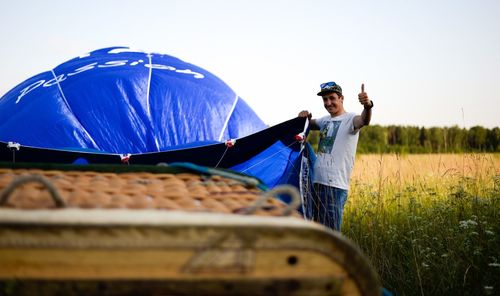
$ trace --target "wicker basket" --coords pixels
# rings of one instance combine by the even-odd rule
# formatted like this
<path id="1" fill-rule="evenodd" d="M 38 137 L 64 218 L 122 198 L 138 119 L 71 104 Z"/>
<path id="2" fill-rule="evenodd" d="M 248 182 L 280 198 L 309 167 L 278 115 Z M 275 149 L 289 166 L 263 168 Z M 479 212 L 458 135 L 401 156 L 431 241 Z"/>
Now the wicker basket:
<path id="1" fill-rule="evenodd" d="M 380 290 L 377 276 L 357 247 L 340 235 L 317 224 L 301 219 L 299 214 L 277 199 L 269 198 L 271 194 L 251 184 L 230 178 L 192 173 L 138 172 L 118 173 L 83 170 L 39 170 L 11 168 L 0 170 L 0 200 L 3 205 L 0 211 L 0 293 L 18 295 L 42 294 L 157 295 L 380 295 Z"/>

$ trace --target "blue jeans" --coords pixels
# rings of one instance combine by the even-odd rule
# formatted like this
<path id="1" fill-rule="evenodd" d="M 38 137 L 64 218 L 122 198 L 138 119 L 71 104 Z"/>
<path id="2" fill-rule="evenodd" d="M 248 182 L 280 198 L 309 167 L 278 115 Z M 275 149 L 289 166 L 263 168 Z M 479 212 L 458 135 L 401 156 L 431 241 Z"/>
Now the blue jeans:
<path id="1" fill-rule="evenodd" d="M 340 231 L 341 229 L 342 217 L 345 204 L 347 200 L 348 191 L 343 189 L 327 186 L 322 184 L 314 183 L 314 191 L 312 195 L 313 201 L 312 209 L 313 211 L 313 220 L 322 224 L 334 230 Z"/>

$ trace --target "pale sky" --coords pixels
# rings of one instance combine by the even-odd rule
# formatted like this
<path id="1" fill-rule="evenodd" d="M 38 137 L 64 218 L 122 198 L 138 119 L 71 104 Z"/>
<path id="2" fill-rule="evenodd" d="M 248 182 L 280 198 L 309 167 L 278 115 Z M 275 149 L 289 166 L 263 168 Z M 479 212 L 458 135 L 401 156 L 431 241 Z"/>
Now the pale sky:
<path id="1" fill-rule="evenodd" d="M 320 83 L 332 80 L 343 86 L 346 110 L 358 113 L 363 109 L 356 99 L 362 82 L 374 103 L 372 125 L 453 126 L 468 127 L 479 125 L 489 128 L 500 126 L 500 21 L 500 0 L 336 1 L 307 0 L 301 1 L 243 0 L 162 0 L 76 0 L 16 1 L 0 0 L 0 96 L 27 78 L 53 68 L 69 59 L 100 48 L 115 46 L 126 46 L 146 51 L 172 55 L 203 68 L 218 76 L 249 104 L 265 123 L 274 125 L 297 116 L 299 111 L 307 109 L 316 117 L 326 115 L 321 98 L 316 96 Z"/>

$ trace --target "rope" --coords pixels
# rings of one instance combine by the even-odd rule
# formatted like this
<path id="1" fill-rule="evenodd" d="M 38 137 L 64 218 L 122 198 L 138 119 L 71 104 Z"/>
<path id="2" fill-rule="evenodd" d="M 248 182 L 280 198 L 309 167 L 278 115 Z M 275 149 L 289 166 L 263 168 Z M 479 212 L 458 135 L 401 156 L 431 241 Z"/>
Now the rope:
<path id="1" fill-rule="evenodd" d="M 226 148 L 221 157 L 214 168 L 217 168 L 221 162 L 229 148 L 229 146 L 226 146 Z"/>
<path id="2" fill-rule="evenodd" d="M 300 187 L 303 192 L 301 192 L 302 206 L 303 217 L 307 220 L 312 220 L 313 218 L 311 214 L 312 208 L 311 210 L 311 205 L 314 200 L 312 196 L 314 190 L 310 181 L 311 169 L 308 162 L 307 166 L 308 168 L 306 177 L 303 175 L 305 171 L 303 169 L 304 165 L 303 162 L 305 157 L 309 163 L 311 157 L 309 153 L 309 149 L 303 149 L 303 155 L 301 160 L 300 179 Z M 304 184 L 304 180 L 305 182 L 307 184 Z"/>
<path id="3" fill-rule="evenodd" d="M 28 176 L 21 176 L 17 178 L 8 185 L 0 194 L 0 206 L 4 205 L 7 201 L 10 196 L 17 188 L 26 183 L 34 182 L 42 184 L 49 192 L 57 208 L 62 208 L 66 207 L 66 203 L 52 183 L 45 178 L 39 175 L 30 175 Z"/>
<path id="4" fill-rule="evenodd" d="M 13 142 L 8 142 L 7 148 L 8 147 L 12 152 L 12 162 L 15 163 L 15 152 L 20 150 L 21 145 L 19 143 Z"/>
<path id="5" fill-rule="evenodd" d="M 266 201 L 270 198 L 276 197 L 281 194 L 285 194 L 291 197 L 292 201 L 287 206 L 284 210 L 282 214 L 284 216 L 288 216 L 301 204 L 301 200 L 300 195 L 296 188 L 290 185 L 282 185 L 276 187 L 269 191 L 268 191 L 258 199 L 257 199 L 253 205 L 243 211 L 243 214 L 248 215 L 253 214 L 257 210 L 261 208 Z"/>
<path id="6" fill-rule="evenodd" d="M 223 136 L 226 129 L 228 125 L 230 119 L 233 114 L 237 104 L 240 98 L 237 94 L 235 97 L 235 99 L 227 116 L 225 120 L 224 124 L 220 132 L 218 140 L 219 142 L 222 141 Z"/>

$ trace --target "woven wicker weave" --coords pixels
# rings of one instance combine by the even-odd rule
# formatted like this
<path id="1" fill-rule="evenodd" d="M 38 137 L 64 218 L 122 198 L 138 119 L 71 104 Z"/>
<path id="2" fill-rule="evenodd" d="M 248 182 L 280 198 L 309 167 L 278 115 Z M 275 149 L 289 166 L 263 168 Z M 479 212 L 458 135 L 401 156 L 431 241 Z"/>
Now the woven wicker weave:
<path id="1" fill-rule="evenodd" d="M 239 181 L 219 176 L 209 176 L 192 173 L 169 174 L 163 173 L 158 174 L 145 172 L 118 173 L 85 171 L 73 171 L 22 169 L 5 169 L 0 169 L 0 190 L 3 190 L 13 182 L 27 176 L 41 176 L 52 185 L 61 197 L 66 207 L 75 208 L 104 208 L 157 209 L 230 213 L 238 213 L 251 206 L 261 197 L 264 192 L 256 187 L 247 185 Z M 48 209 L 57 207 L 44 184 L 33 182 L 20 185 L 11 193 L 4 206 L 12 208 L 27 209 Z M 278 216 L 282 214 L 287 205 L 271 197 L 253 214 Z M 297 212 L 293 215 L 299 216 Z"/>

